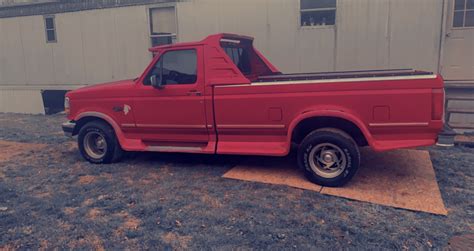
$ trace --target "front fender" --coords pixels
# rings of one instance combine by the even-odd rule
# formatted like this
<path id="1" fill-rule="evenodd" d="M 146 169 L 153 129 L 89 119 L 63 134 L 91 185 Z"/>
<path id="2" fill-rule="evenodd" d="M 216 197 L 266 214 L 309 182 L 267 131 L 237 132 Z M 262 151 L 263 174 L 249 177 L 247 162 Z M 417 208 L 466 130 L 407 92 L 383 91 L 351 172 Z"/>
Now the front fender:
<path id="1" fill-rule="evenodd" d="M 115 132 L 117 138 L 122 147 L 125 140 L 125 137 L 120 127 L 112 117 L 102 112 L 94 111 L 86 111 L 88 112 L 83 112 L 79 113 L 74 117 L 73 121 L 78 121 L 83 118 L 88 117 L 94 117 L 99 118 L 104 120 L 111 125 Z"/>

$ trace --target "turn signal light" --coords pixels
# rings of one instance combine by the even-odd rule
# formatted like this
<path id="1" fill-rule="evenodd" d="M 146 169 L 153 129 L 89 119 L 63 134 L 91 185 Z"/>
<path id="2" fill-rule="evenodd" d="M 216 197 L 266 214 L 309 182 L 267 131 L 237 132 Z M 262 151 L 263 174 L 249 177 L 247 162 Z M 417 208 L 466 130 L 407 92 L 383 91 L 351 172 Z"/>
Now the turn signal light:
<path id="1" fill-rule="evenodd" d="M 65 97 L 64 104 L 65 112 L 68 116 L 70 112 L 70 101 L 68 97 Z"/>

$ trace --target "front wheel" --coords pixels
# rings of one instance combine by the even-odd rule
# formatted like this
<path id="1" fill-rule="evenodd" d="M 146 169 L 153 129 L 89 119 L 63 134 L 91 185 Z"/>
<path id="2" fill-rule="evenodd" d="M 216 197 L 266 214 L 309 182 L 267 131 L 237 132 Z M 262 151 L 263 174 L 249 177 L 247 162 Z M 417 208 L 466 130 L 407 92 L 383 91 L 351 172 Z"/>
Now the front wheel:
<path id="1" fill-rule="evenodd" d="M 328 128 L 324 128 L 314 131 L 304 138 L 298 149 L 298 164 L 304 171 L 307 178 L 314 183 L 324 186 L 333 187 L 343 186 L 353 177 L 359 167 L 360 161 L 360 153 L 357 145 L 353 139 L 346 133 L 338 129 Z"/>
<path id="2" fill-rule="evenodd" d="M 123 155 L 123 151 L 120 146 L 113 129 L 109 125 L 104 122 L 100 121 L 93 121 L 86 124 L 80 129 L 78 137 L 78 145 L 82 156 L 88 161 L 95 164 L 105 164 L 119 161 Z"/>

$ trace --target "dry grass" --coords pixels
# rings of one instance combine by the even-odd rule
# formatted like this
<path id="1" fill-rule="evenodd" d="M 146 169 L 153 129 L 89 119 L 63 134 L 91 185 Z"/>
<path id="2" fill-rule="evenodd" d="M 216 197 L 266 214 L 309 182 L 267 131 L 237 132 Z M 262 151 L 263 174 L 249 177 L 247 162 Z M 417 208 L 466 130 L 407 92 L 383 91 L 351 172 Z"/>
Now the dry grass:
<path id="1" fill-rule="evenodd" d="M 474 216 L 468 213 L 472 211 L 474 175 L 472 171 L 474 160 L 474 148 L 429 148 L 442 196 L 449 211 L 448 216 L 438 216 L 364 203 L 282 186 L 239 181 L 220 178 L 229 169 L 255 157 L 178 154 L 140 154 L 134 159 L 129 158 L 120 163 L 108 165 L 94 165 L 81 160 L 75 142 L 58 135 L 63 116 L 38 116 L 1 114 L 0 139 L 4 146 L 0 152 L 0 249 L 13 250 L 52 250 L 75 249 L 85 250 L 198 249 L 387 249 L 443 249 L 452 236 L 473 233 Z"/>

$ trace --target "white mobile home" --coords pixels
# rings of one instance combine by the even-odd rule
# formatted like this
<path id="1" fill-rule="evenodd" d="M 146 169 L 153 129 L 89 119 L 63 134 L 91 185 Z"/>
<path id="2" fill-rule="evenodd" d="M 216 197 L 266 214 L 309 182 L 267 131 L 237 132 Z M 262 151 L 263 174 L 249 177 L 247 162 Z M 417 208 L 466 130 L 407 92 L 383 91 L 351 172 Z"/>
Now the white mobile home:
<path id="1" fill-rule="evenodd" d="M 65 91 L 92 84 L 134 77 L 140 74 L 151 58 L 149 47 L 160 44 L 199 40 L 212 33 L 225 32 L 255 36 L 255 45 L 283 72 L 301 72 L 399 68 L 412 68 L 440 73 L 446 78 L 448 117 L 451 125 L 461 131 L 474 130 L 474 0 L 185 0 L 177 1 L 155 0 L 98 0 L 92 1 L 62 0 L 0 0 L 0 112 L 44 113 L 53 111 Z"/>

